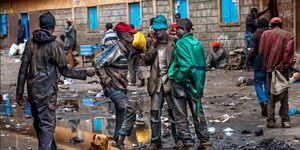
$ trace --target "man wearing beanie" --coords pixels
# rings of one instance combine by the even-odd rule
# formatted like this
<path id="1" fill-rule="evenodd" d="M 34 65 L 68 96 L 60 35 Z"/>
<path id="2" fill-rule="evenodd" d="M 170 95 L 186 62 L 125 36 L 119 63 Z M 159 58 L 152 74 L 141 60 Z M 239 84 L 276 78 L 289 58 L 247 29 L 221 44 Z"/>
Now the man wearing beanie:
<path id="1" fill-rule="evenodd" d="M 207 52 L 206 58 L 207 68 L 208 69 L 210 69 L 214 67 L 215 68 L 222 68 L 222 69 L 227 67 L 228 63 L 228 58 L 226 52 L 221 47 L 220 49 L 221 45 L 220 42 L 215 41 L 215 42 L 212 43 L 213 51 L 211 52 Z"/>
<path id="2" fill-rule="evenodd" d="M 171 82 L 168 78 L 168 70 L 172 62 L 173 58 L 173 52 L 175 48 L 175 39 L 168 35 L 167 31 L 168 27 L 166 18 L 162 15 L 158 15 L 158 16 L 154 18 L 152 29 L 154 29 L 154 34 L 152 34 L 152 43 L 149 50 L 145 55 L 145 63 L 149 66 L 151 66 L 150 72 L 150 76 L 148 80 L 148 92 L 151 97 L 151 106 L 150 110 L 151 118 L 150 123 L 151 121 L 151 143 L 148 149 L 158 149 L 162 147 L 161 132 L 161 120 L 162 108 L 165 101 L 167 102 L 168 106 L 168 111 L 171 121 L 171 125 L 172 135 L 177 146 L 177 147 L 181 146 L 176 132 L 174 120 L 174 115 L 172 110 L 174 105 L 171 95 Z"/>
<path id="3" fill-rule="evenodd" d="M 273 29 L 266 31 L 262 34 L 260 43 L 259 48 L 259 54 L 263 57 L 263 61 L 267 74 L 267 82 L 269 89 L 268 96 L 267 113 L 268 117 L 266 126 L 269 128 L 274 128 L 276 120 L 275 119 L 275 106 L 276 102 L 280 101 L 281 107 L 280 105 L 279 115 L 281 119 L 281 126 L 284 128 L 291 128 L 290 119 L 288 113 L 289 108 L 288 99 L 288 88 L 281 93 L 277 95 L 271 92 L 271 85 L 272 73 L 276 68 L 288 81 L 290 70 L 292 66 L 294 58 L 294 38 L 291 33 L 282 29 L 283 23 L 280 17 L 275 17 L 270 20 L 270 24 Z"/>
<path id="4" fill-rule="evenodd" d="M 253 62 L 254 66 L 254 85 L 255 89 L 258 99 L 258 103 L 260 104 L 261 108 L 261 115 L 267 117 L 267 103 L 268 99 L 267 95 L 268 91 L 268 87 L 266 81 L 266 73 L 265 69 L 263 65 L 263 57 L 258 54 L 261 37 L 263 33 L 264 32 L 270 29 L 268 20 L 264 18 L 262 18 L 258 20 L 258 28 L 256 32 L 254 33 L 251 41 L 249 46 L 251 49 L 246 61 L 246 66 L 249 62 Z"/>
<path id="5" fill-rule="evenodd" d="M 92 69 L 86 70 L 72 70 L 68 69 L 66 57 L 62 43 L 56 40 L 56 36 L 52 35 L 55 28 L 55 18 L 49 11 L 40 15 L 39 19 L 40 21 L 40 29 L 33 31 L 33 37 L 27 40 L 24 53 L 21 59 L 22 61 L 19 72 L 16 93 L 16 100 L 18 104 L 22 106 L 25 100 L 23 96 L 25 83 L 27 80 L 27 85 L 28 99 L 31 105 L 31 110 L 34 120 L 33 125 L 35 129 L 39 143 L 39 150 L 56 150 L 57 148 L 54 138 L 54 135 L 56 123 L 56 116 L 55 111 L 57 107 L 56 103 L 57 99 L 57 90 L 58 72 L 64 76 L 67 77 L 84 80 L 89 76 L 93 76 L 96 72 Z"/>
<path id="6" fill-rule="evenodd" d="M 136 118 L 136 111 L 134 107 L 132 107 L 127 96 L 127 87 L 128 83 L 127 79 L 128 67 L 128 59 L 130 52 L 130 48 L 134 39 L 133 36 L 137 31 L 133 29 L 127 24 L 123 22 L 119 22 L 114 28 L 118 35 L 119 41 L 106 48 L 103 53 L 101 53 L 94 58 L 93 64 L 99 77 L 101 81 L 101 85 L 103 89 L 105 96 L 110 98 L 115 105 L 116 109 L 116 123 L 114 137 L 117 142 L 118 148 L 122 150 L 125 149 L 124 142 L 125 137 L 130 135 L 134 126 Z"/>
<path id="7" fill-rule="evenodd" d="M 200 142 L 199 149 L 205 150 L 210 149 L 211 145 L 209 141 L 209 136 L 207 132 L 207 125 L 201 103 L 201 99 L 203 95 L 204 86 L 206 74 L 205 67 L 206 69 L 206 63 L 204 51 L 202 44 L 198 40 L 194 38 L 191 32 L 193 24 L 189 19 L 182 19 L 177 22 L 177 35 L 179 39 L 176 43 L 176 49 L 174 52 L 174 59 L 168 73 L 169 79 L 173 80 L 172 90 L 172 94 L 175 106 L 174 107 L 175 120 L 177 132 L 184 145 L 183 149 L 195 149 L 195 142 L 192 137 L 193 137 L 191 131 L 190 133 L 189 126 L 187 108 L 188 103 L 193 119 L 196 134 Z"/>

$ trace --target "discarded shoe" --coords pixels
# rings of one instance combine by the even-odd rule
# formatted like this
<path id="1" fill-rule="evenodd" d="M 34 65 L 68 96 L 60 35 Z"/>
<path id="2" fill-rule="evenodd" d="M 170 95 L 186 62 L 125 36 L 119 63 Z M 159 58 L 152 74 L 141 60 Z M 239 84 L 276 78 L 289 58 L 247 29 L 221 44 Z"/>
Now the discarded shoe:
<path id="1" fill-rule="evenodd" d="M 70 143 L 73 144 L 80 144 L 84 142 L 84 140 L 77 137 L 72 137 L 74 138 L 70 139 Z"/>

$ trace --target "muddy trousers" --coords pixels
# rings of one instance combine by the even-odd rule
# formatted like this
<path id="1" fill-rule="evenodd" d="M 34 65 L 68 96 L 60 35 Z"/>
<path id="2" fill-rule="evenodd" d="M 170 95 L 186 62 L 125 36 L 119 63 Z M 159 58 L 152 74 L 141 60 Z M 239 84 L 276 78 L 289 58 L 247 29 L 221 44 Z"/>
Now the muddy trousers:
<path id="1" fill-rule="evenodd" d="M 155 143 L 156 142 L 162 143 L 161 142 L 161 117 L 163 105 L 166 99 L 168 107 L 168 112 L 171 123 L 171 132 L 175 142 L 176 142 L 179 140 L 178 135 L 177 135 L 175 126 L 173 109 L 174 105 L 172 98 L 170 93 L 165 93 L 163 89 L 163 87 L 161 87 L 161 89 L 159 93 L 154 93 L 151 97 L 151 111 L 150 109 L 151 118 L 150 123 L 151 121 L 151 142 Z"/>
<path id="2" fill-rule="evenodd" d="M 115 105 L 116 111 L 116 123 L 114 137 L 116 139 L 118 139 L 119 135 L 119 134 L 127 136 L 130 136 L 131 133 L 136 120 L 136 111 L 134 107 L 132 107 L 132 105 L 128 99 L 128 98 L 125 92 L 115 87 L 108 87 L 110 88 L 105 88 L 106 95 L 110 98 Z"/>
<path id="3" fill-rule="evenodd" d="M 268 117 L 267 119 L 268 123 L 270 121 L 276 121 L 275 118 L 275 105 L 279 100 L 281 105 L 279 110 L 279 114 L 282 123 L 285 122 L 290 122 L 290 119 L 288 115 L 289 106 L 288 101 L 288 90 L 287 90 L 282 93 L 278 95 L 272 95 L 269 90 L 268 98 L 269 96 L 269 98 L 267 106 Z M 272 72 L 268 72 L 267 75 L 267 79 L 268 87 L 271 87 Z M 282 73 L 283 76 L 287 79 L 288 79 L 288 73 Z"/>
<path id="4" fill-rule="evenodd" d="M 138 78 L 140 80 L 144 80 L 144 77 L 142 71 L 140 67 L 141 63 L 141 62 L 140 58 L 141 59 L 139 54 L 137 54 L 133 56 L 132 57 L 129 61 L 128 70 L 129 70 L 130 78 L 130 82 L 133 84 L 135 84 L 137 80 L 135 79 Z"/>
<path id="5" fill-rule="evenodd" d="M 201 144 L 202 143 L 209 142 L 209 135 L 207 131 L 207 125 L 204 114 L 202 104 L 199 110 L 200 116 L 201 117 L 196 117 L 196 104 L 197 104 L 196 100 L 193 100 L 186 90 L 187 89 L 185 85 L 179 83 L 173 82 L 172 89 L 172 95 L 174 102 L 174 113 L 176 126 L 176 130 L 180 138 L 185 146 L 194 146 L 195 142 L 193 139 L 192 134 L 189 129 L 188 115 L 187 110 L 187 106 L 188 104 L 191 111 L 191 112 L 194 125 L 196 134 Z"/>
<path id="6" fill-rule="evenodd" d="M 55 150 L 58 148 L 54 139 L 54 135 L 56 123 L 56 116 L 55 109 L 51 109 L 50 110 L 49 105 L 45 105 L 37 107 L 36 103 L 35 103 L 30 100 L 31 108 L 31 112 L 34 120 L 33 124 L 38 140 L 39 150 Z M 39 101 L 49 101 L 47 102 L 53 101 L 54 98 L 56 102 L 56 96 L 47 96 L 47 97 Z"/>
<path id="7" fill-rule="evenodd" d="M 76 66 L 78 62 L 73 55 L 73 51 L 74 49 L 75 48 L 71 47 L 67 49 L 67 57 L 68 67 L 71 69 Z"/>

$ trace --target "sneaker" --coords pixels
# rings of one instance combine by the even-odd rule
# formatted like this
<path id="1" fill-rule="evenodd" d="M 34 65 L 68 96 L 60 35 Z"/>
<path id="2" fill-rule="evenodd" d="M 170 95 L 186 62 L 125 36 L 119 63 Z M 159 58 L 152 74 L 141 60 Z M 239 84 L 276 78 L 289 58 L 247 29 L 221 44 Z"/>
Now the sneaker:
<path id="1" fill-rule="evenodd" d="M 291 128 L 291 123 L 289 122 L 283 122 L 282 124 L 282 128 Z"/>

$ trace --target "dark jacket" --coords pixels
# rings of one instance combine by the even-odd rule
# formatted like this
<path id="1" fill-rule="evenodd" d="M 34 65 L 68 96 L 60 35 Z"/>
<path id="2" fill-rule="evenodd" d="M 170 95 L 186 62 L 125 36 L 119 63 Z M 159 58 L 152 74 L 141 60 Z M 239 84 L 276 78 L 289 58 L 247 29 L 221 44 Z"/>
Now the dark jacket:
<path id="1" fill-rule="evenodd" d="M 19 43 L 24 43 L 25 35 L 26 34 L 25 31 L 25 25 L 22 23 L 21 22 L 18 28 L 17 37 L 17 45 L 21 44 Z"/>
<path id="2" fill-rule="evenodd" d="M 158 70 L 159 65 L 158 54 L 158 50 L 156 49 L 157 45 L 151 45 L 150 48 L 145 55 L 145 59 L 144 57 L 145 63 L 146 65 L 151 66 L 150 71 L 150 77 L 148 78 L 148 82 L 147 86 L 148 92 L 150 96 L 154 94 L 155 92 L 159 92 L 158 90 L 162 84 L 165 91 L 166 92 L 170 92 L 171 88 L 171 80 L 167 79 L 168 80 L 164 83 L 162 83 L 161 78 L 159 74 L 159 68 Z M 168 41 L 166 45 L 167 46 L 166 51 L 167 49 L 166 54 L 167 63 L 166 65 L 168 69 L 171 65 L 173 60 L 173 53 L 176 47 L 175 42 L 176 39 L 170 36 L 168 36 Z"/>
<path id="3" fill-rule="evenodd" d="M 74 48 L 76 45 L 76 31 L 72 25 L 69 26 L 69 25 L 65 27 L 65 34 L 66 38 L 64 42 L 64 47 L 67 48 Z"/>
<path id="4" fill-rule="evenodd" d="M 56 38 L 55 36 L 51 35 L 48 31 L 40 29 L 33 32 L 33 37 L 28 39 L 25 46 L 25 50 L 23 55 L 21 59 L 22 61 L 19 72 L 17 87 L 17 94 L 23 94 L 25 82 L 27 81 L 27 86 L 28 94 L 38 99 L 42 99 L 50 95 L 57 92 L 58 70 L 63 76 L 72 78 L 85 80 L 87 76 L 86 70 L 72 70 L 68 69 L 67 64 L 66 56 L 61 43 L 55 40 Z"/>

